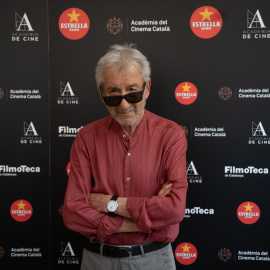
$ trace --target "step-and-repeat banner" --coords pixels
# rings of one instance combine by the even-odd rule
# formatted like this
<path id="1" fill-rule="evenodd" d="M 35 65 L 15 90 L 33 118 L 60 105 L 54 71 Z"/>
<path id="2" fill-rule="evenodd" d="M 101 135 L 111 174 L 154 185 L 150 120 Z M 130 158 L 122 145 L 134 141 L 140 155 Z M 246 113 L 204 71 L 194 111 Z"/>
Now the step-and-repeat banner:
<path id="1" fill-rule="evenodd" d="M 227 1 L 218 0 L 208 1 L 160 0 L 152 1 L 104 1 L 2 0 L 0 4 L 1 15 L 0 20 L 0 120 L 1 124 L 0 141 L 0 214 L 1 218 L 0 243 L 0 269 L 6 270 L 29 269 L 80 269 L 82 247 L 80 235 L 65 228 L 62 218 L 62 206 L 70 168 L 69 152 L 78 131 L 88 123 L 108 115 L 95 87 L 94 72 L 98 60 L 107 50 L 110 45 L 132 42 L 148 57 L 152 68 L 152 82 L 151 93 L 146 106 L 148 110 L 176 122 L 184 128 L 188 142 L 187 161 L 187 174 L 189 185 L 185 219 L 181 222 L 179 235 L 172 245 L 177 269 L 269 269 L 270 263 L 269 169 L 270 165 L 270 78 L 269 74 L 270 16 L 270 2 L 259 0 Z"/>

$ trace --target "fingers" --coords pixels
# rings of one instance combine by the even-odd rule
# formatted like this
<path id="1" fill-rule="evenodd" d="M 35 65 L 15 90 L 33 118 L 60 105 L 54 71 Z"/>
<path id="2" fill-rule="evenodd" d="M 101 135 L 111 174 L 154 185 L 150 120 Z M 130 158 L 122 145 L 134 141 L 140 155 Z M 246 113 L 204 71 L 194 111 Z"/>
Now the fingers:
<path id="1" fill-rule="evenodd" d="M 172 183 L 168 184 L 165 183 L 160 190 L 157 195 L 157 197 L 166 197 L 170 192 L 172 188 Z"/>

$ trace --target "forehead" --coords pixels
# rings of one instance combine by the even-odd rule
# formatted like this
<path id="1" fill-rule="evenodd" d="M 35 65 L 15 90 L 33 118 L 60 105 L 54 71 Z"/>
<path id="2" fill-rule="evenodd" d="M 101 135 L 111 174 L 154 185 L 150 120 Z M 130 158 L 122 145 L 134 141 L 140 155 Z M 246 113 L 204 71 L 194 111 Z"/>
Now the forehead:
<path id="1" fill-rule="evenodd" d="M 141 72 L 139 68 L 135 66 L 133 66 L 127 68 L 123 70 L 107 69 L 104 70 L 103 75 L 103 86 L 104 88 L 111 87 L 119 87 L 127 85 L 136 84 L 140 85 L 139 86 L 143 83 L 142 76 Z"/>

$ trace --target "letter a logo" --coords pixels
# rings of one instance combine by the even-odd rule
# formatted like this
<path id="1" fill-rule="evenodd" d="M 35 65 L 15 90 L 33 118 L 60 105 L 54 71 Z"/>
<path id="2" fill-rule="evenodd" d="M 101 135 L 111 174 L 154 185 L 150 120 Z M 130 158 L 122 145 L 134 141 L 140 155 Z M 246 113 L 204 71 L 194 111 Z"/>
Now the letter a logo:
<path id="1" fill-rule="evenodd" d="M 187 174 L 190 175 L 198 175 L 197 171 L 194 165 L 193 161 L 191 161 L 189 165 L 187 162 Z"/>
<path id="2" fill-rule="evenodd" d="M 69 241 L 67 245 L 65 245 L 62 241 L 61 244 L 61 250 L 62 256 L 75 256 L 75 254 L 71 246 L 70 242 Z"/>
<path id="3" fill-rule="evenodd" d="M 32 121 L 29 125 L 25 122 L 24 123 L 24 135 L 27 136 L 38 136 L 38 135 Z"/>
<path id="4" fill-rule="evenodd" d="M 260 13 L 258 9 L 255 14 L 254 14 L 248 10 L 247 13 L 247 27 L 250 28 L 266 28 L 265 24 L 264 23 L 260 14 Z"/>
<path id="5" fill-rule="evenodd" d="M 20 17 L 16 12 L 15 14 L 15 21 L 16 31 L 34 31 L 26 14 L 25 12 L 23 16 L 24 17 Z"/>
<path id="6" fill-rule="evenodd" d="M 61 96 L 75 96 L 69 82 L 68 81 L 66 85 L 64 85 L 61 81 L 60 84 L 60 92 Z"/>
<path id="7" fill-rule="evenodd" d="M 258 123 L 260 124 L 256 125 L 253 121 L 252 124 L 252 136 L 267 136 L 267 135 L 261 122 Z"/>

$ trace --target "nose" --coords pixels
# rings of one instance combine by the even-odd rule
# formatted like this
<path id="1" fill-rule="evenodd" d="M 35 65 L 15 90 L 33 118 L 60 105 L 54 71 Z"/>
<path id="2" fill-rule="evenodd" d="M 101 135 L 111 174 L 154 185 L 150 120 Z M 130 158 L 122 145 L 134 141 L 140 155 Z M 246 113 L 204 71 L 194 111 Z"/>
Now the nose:
<path id="1" fill-rule="evenodd" d="M 127 102 L 125 98 L 122 98 L 121 103 L 117 106 L 122 109 L 126 109 L 129 108 L 130 104 Z"/>

